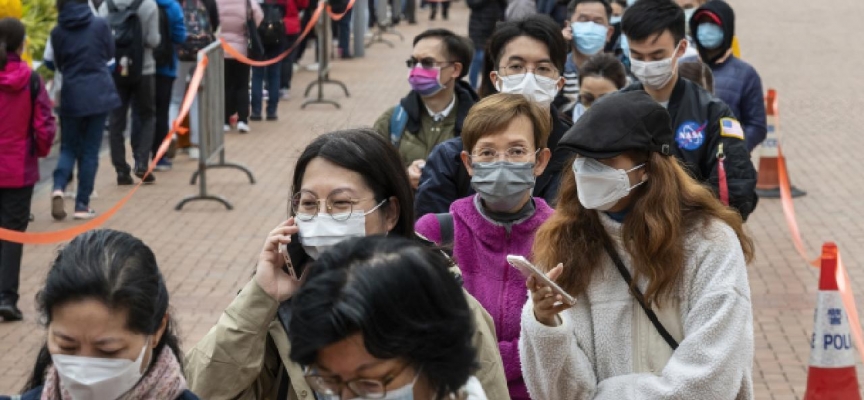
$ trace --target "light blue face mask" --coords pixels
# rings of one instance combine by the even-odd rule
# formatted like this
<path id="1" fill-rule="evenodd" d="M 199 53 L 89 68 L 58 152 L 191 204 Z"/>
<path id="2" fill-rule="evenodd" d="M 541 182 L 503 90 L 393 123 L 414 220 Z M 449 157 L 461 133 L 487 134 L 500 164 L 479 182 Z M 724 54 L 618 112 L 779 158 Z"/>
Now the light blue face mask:
<path id="1" fill-rule="evenodd" d="M 612 16 L 610 19 L 610 24 L 612 24 L 612 25 L 620 23 L 622 19 L 622 16 Z"/>
<path id="2" fill-rule="evenodd" d="M 724 37 L 724 33 L 721 27 L 716 24 L 708 22 L 704 22 L 698 25 L 696 35 L 698 43 L 703 47 L 709 50 L 713 50 L 718 48 L 722 45 Z"/>
<path id="3" fill-rule="evenodd" d="M 635 4 L 637 0 L 629 0 L 625 1 L 627 2 L 627 7 L 629 7 Z"/>
<path id="4" fill-rule="evenodd" d="M 591 56 L 601 51 L 605 47 L 608 31 L 608 27 L 594 22 L 576 22 L 571 24 L 573 35 L 573 40 L 578 51 L 585 55 Z"/>

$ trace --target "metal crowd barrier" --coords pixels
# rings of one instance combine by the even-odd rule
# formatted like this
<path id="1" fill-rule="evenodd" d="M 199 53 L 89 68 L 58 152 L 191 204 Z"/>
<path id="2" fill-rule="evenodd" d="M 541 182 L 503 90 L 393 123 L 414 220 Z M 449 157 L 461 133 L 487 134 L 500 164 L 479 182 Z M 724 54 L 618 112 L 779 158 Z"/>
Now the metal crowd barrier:
<path id="1" fill-rule="evenodd" d="M 321 15 L 315 27 L 319 54 L 319 63 L 318 76 L 317 80 L 310 83 L 307 87 L 304 94 L 308 99 L 302 103 L 301 109 L 305 109 L 309 104 L 329 104 L 335 106 L 338 110 L 342 106 L 336 101 L 324 98 L 323 88 L 325 84 L 332 84 L 341 87 L 347 97 L 351 97 L 345 84 L 340 81 L 330 79 L 330 59 L 331 55 L 329 51 L 332 41 L 332 21 L 328 13 L 324 11 Z M 309 93 L 317 85 L 317 98 L 309 98 Z M 322 2 L 327 3 L 327 0 L 321 0 Z"/>
<path id="2" fill-rule="evenodd" d="M 202 63 L 205 57 L 209 59 L 203 77 L 197 98 L 200 135 L 198 169 L 192 176 L 190 184 L 194 185 L 197 181 L 199 185 L 199 193 L 185 198 L 178 203 L 175 209 L 179 211 L 189 202 L 201 200 L 208 200 L 220 202 L 229 210 L 233 210 L 233 205 L 222 196 L 209 194 L 207 190 L 206 174 L 208 169 L 238 169 L 246 173 L 251 183 L 255 185 L 256 181 L 250 169 L 242 165 L 225 161 L 224 134 L 225 109 L 224 70 L 224 53 L 220 41 L 215 41 L 198 53 L 198 64 Z"/>

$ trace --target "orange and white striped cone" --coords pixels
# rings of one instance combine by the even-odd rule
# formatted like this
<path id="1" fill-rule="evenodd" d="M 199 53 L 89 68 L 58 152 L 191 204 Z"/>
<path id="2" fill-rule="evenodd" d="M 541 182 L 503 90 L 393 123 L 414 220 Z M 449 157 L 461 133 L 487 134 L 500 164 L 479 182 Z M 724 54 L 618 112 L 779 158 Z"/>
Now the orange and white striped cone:
<path id="1" fill-rule="evenodd" d="M 780 188 L 779 163 L 785 163 L 785 159 L 780 156 L 779 116 L 778 113 L 778 100 L 776 90 L 769 88 L 766 98 L 767 132 L 766 139 L 759 145 L 759 165 L 755 192 L 762 198 L 781 198 Z M 806 195 L 806 192 L 795 187 L 790 183 L 790 192 L 793 198 L 795 198 Z"/>
<path id="2" fill-rule="evenodd" d="M 855 365 L 855 355 L 849 323 L 838 288 L 836 277 L 838 261 L 838 249 L 834 243 L 829 242 L 824 245 L 822 254 L 818 298 L 815 314 L 806 392 L 803 400 L 861 400 L 857 380 Z"/>

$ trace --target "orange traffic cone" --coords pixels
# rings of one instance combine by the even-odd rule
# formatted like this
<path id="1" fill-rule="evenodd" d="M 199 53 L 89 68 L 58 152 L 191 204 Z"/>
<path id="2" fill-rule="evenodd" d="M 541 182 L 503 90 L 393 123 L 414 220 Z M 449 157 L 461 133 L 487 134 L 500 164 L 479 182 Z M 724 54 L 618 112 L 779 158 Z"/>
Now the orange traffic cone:
<path id="1" fill-rule="evenodd" d="M 760 156 L 756 192 L 760 197 L 767 198 L 780 198 L 780 182 L 778 170 L 778 162 L 785 162 L 785 159 L 780 159 L 779 146 L 780 148 L 777 96 L 776 90 L 769 88 L 766 100 L 767 128 L 767 136 L 760 146 Z M 795 187 L 790 183 L 790 191 L 793 198 L 806 195 L 806 192 Z"/>
<path id="2" fill-rule="evenodd" d="M 838 249 L 834 243 L 829 242 L 824 245 L 822 250 L 818 298 L 814 321 L 814 331 L 812 339 L 806 392 L 803 400 L 860 400 L 855 364 L 855 356 L 849 324 L 838 288 L 836 278 L 836 273 L 838 262 Z"/>

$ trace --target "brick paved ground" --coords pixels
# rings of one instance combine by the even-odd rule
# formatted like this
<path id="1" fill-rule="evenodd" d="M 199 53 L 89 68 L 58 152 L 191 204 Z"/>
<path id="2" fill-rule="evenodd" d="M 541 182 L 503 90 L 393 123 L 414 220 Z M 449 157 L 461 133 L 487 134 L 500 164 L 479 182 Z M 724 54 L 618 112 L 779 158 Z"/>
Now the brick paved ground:
<path id="1" fill-rule="evenodd" d="M 333 129 L 371 124 L 385 108 L 392 106 L 407 89 L 403 59 L 407 58 L 411 37 L 430 25 L 467 32 L 467 14 L 463 3 L 455 3 L 449 21 L 428 22 L 424 11 L 418 15 L 419 25 L 398 28 L 410 41 L 397 44 L 395 50 L 378 43 L 367 51 L 366 58 L 334 63 L 332 77 L 346 81 L 353 97 L 347 99 L 334 87 L 326 89 L 330 97 L 343 103 L 342 111 L 321 105 L 300 111 L 301 91 L 314 76 L 311 72 L 296 73 L 292 100 L 280 104 L 280 123 L 255 123 L 251 135 L 227 134 L 228 159 L 251 166 L 259 182 L 250 186 L 241 173 L 227 170 L 210 173 L 210 191 L 227 197 L 237 208 L 227 212 L 217 204 L 197 203 L 180 212 L 172 211 L 177 201 L 196 190 L 187 183 L 195 165 L 180 158 L 172 172 L 157 174 L 157 185 L 145 188 L 106 226 L 134 233 L 154 249 L 168 282 L 175 317 L 187 348 L 205 334 L 237 291 L 249 279 L 263 235 L 284 218 L 292 165 L 300 150 L 316 135 Z M 744 57 L 758 68 L 766 86 L 780 90 L 785 149 L 794 182 L 810 194 L 795 202 L 807 246 L 814 256 L 822 240 L 837 240 L 864 306 L 864 272 L 860 267 L 864 261 L 864 201 L 864 176 L 857 156 L 864 148 L 864 141 L 853 129 L 864 125 L 864 115 L 855 107 L 856 89 L 864 86 L 856 67 L 864 60 L 864 54 L 855 51 L 852 42 L 859 32 L 857 16 L 863 15 L 864 5 L 860 0 L 837 0 L 828 4 L 803 0 L 733 0 Z M 747 224 L 757 244 L 757 259 L 749 269 L 755 316 L 756 353 L 754 379 L 758 399 L 795 399 L 803 397 L 817 280 L 815 271 L 798 258 L 789 239 L 779 202 L 764 199 Z M 44 335 L 36 319 L 33 300 L 57 246 L 28 246 L 25 251 L 21 306 L 27 316 L 23 323 L 0 324 L 0 394 L 15 391 L 22 387 Z M 113 184 L 114 174 L 105 156 L 96 182 L 99 196 L 92 205 L 99 210 L 105 210 L 126 192 Z M 50 219 L 46 187 L 36 194 L 34 232 L 72 227 L 73 222 L 54 223 Z"/>

